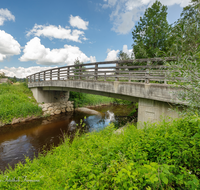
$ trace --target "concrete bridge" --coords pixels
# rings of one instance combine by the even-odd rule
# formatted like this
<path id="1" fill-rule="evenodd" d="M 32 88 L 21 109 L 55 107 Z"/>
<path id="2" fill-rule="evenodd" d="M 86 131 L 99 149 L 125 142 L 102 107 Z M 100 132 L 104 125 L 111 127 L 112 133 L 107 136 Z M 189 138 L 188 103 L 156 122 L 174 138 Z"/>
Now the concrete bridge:
<path id="1" fill-rule="evenodd" d="M 168 80 L 166 74 L 168 71 L 166 67 L 162 65 L 158 65 L 155 63 L 163 61 L 163 59 L 155 58 L 153 59 L 146 59 L 119 61 L 102 62 L 74 65 L 52 69 L 36 73 L 27 77 L 28 79 L 28 86 L 32 91 L 37 102 L 46 102 L 67 101 L 69 96 L 69 91 L 73 91 L 94 94 L 116 98 L 129 100 L 134 102 L 138 102 L 138 122 L 142 122 L 151 121 L 151 122 L 158 121 L 164 117 L 178 118 L 178 113 L 168 108 L 174 108 L 174 104 L 185 104 L 179 101 L 175 94 L 181 89 L 176 88 L 172 88 L 172 86 L 168 84 Z M 147 64 L 143 65 L 133 65 L 133 62 L 139 63 L 147 62 L 151 62 L 151 65 Z M 176 59 L 174 58 L 164 58 L 169 61 Z M 176 79 L 181 80 L 181 77 Z"/>

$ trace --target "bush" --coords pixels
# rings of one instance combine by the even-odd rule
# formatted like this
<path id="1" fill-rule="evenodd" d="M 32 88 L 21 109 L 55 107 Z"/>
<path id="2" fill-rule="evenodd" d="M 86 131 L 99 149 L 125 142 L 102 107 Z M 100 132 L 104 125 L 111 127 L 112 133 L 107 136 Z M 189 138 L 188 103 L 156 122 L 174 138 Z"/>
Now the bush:
<path id="1" fill-rule="evenodd" d="M 28 189 L 121 189 L 175 189 L 190 189 L 192 190 L 199 189 L 200 163 L 200 118 L 194 117 L 175 120 L 172 123 L 166 122 L 159 124 L 146 125 L 145 129 L 137 129 L 132 125 L 127 128 L 122 134 L 114 134 L 114 129 L 112 125 L 99 132 L 93 132 L 79 137 L 77 136 L 71 144 L 67 138 L 64 143 L 51 151 L 45 156 L 40 155 L 39 159 L 35 159 L 32 163 L 28 158 L 25 165 L 20 164 L 13 170 L 9 170 L 0 176 L 0 189 L 22 189 L 26 187 Z M 19 183 L 10 183 L 4 179 L 20 179 Z M 38 180 L 36 183 L 24 181 L 23 176 L 30 180 Z"/>

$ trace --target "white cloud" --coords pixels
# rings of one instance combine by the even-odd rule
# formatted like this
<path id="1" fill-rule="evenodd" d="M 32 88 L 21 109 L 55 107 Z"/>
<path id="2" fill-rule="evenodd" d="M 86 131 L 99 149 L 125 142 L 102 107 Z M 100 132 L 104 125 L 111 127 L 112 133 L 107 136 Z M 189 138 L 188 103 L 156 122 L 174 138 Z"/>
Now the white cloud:
<path id="1" fill-rule="evenodd" d="M 130 58 L 133 58 L 134 57 L 133 50 L 132 49 L 128 49 L 128 46 L 127 45 L 123 45 L 123 50 L 122 51 L 127 54 Z"/>
<path id="2" fill-rule="evenodd" d="M 96 58 L 91 56 L 90 58 L 85 55 L 79 48 L 80 47 L 68 45 L 64 45 L 64 48 L 50 50 L 50 49 L 41 44 L 40 39 L 37 37 L 35 37 L 29 41 L 25 46 L 24 51 L 23 49 L 24 54 L 18 59 L 21 61 L 36 61 L 37 64 L 44 65 L 62 65 L 66 64 L 69 65 L 73 65 L 75 60 L 76 60 L 78 57 L 79 61 L 84 62 L 92 61 Z"/>
<path id="3" fill-rule="evenodd" d="M 96 62 L 96 57 L 94 56 L 90 56 L 90 62 L 92 63 Z"/>
<path id="4" fill-rule="evenodd" d="M 9 34 L 2 30 L 0 30 L 0 61 L 3 61 L 6 57 L 14 55 L 16 55 L 20 54 L 21 50 L 20 49 L 20 44 Z"/>
<path id="5" fill-rule="evenodd" d="M 113 26 L 112 30 L 113 30 L 118 33 L 123 34 L 129 33 L 131 29 L 133 29 L 135 22 L 139 20 L 139 17 L 143 15 L 146 8 L 151 5 L 156 1 L 154 0 L 141 0 L 143 1 L 137 0 L 108 0 L 106 1 L 104 0 L 103 8 L 111 8 L 112 12 L 110 16 L 110 20 L 113 21 Z M 180 5 L 182 7 L 187 6 L 190 2 L 190 0 L 160 0 L 160 2 L 164 5 L 170 6 L 176 4 Z"/>
<path id="6" fill-rule="evenodd" d="M 89 22 L 87 21 L 85 21 L 78 16 L 75 16 L 75 17 L 71 15 L 70 18 L 69 22 L 72 27 L 76 27 L 80 29 L 87 30 L 88 29 L 87 26 L 88 28 Z"/>
<path id="7" fill-rule="evenodd" d="M 4 69 L 0 69 L 0 72 L 4 72 L 6 76 L 12 77 L 16 76 L 18 78 L 23 78 L 27 77 L 27 76 L 41 71 L 51 69 L 56 67 L 46 67 L 34 66 L 36 67 L 31 67 L 27 68 L 21 67 L 16 68 L 14 67 L 8 68 L 10 67 L 4 67 Z"/>
<path id="8" fill-rule="evenodd" d="M 118 59 L 118 52 L 119 54 L 120 50 L 112 50 L 108 49 L 107 51 L 108 55 L 107 53 L 107 59 L 106 57 L 105 61 L 113 61 Z M 127 45 L 123 45 L 123 50 L 122 51 L 127 54 L 130 58 L 130 60 L 133 55 L 133 53 L 132 49 L 128 49 Z"/>
<path id="9" fill-rule="evenodd" d="M 0 25 L 3 25 L 5 21 L 10 20 L 16 21 L 15 20 L 15 16 L 13 15 L 12 14 L 8 9 L 5 9 L 1 8 L 0 11 Z"/>
<path id="10" fill-rule="evenodd" d="M 119 52 L 119 50 L 110 50 L 108 49 L 107 51 L 108 53 L 106 58 L 105 61 L 110 61 L 117 60 L 117 55 Z"/>
<path id="11" fill-rule="evenodd" d="M 51 39 L 54 38 L 61 39 L 65 39 L 81 43 L 81 39 L 86 40 L 85 35 L 84 37 L 84 32 L 79 30 L 72 30 L 69 28 L 68 27 L 64 28 L 59 25 L 58 27 L 53 25 L 47 25 L 49 26 L 43 25 L 39 25 L 35 24 L 33 28 L 33 29 L 28 32 L 27 31 L 27 36 L 33 35 L 38 37 L 42 36 L 47 37 Z"/>

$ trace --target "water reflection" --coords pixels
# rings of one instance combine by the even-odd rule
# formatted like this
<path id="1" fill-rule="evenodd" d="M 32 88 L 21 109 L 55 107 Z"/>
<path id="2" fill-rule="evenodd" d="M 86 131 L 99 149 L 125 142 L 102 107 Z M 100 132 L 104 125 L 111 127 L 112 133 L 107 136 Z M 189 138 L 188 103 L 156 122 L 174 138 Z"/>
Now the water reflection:
<path id="1" fill-rule="evenodd" d="M 84 113 L 78 112 L 62 114 L 54 116 L 49 117 L 44 119 L 35 120 L 24 123 L 12 125 L 5 127 L 0 127 L 0 170 L 4 171 L 8 164 L 13 168 L 15 164 L 20 161 L 24 164 L 26 155 L 32 159 L 36 156 L 37 158 L 39 151 L 40 153 L 43 149 L 48 150 L 53 146 L 58 146 L 59 142 L 60 143 L 64 133 L 69 136 L 76 132 L 76 130 L 81 128 L 80 123 L 81 119 L 86 125 L 84 130 L 90 132 L 94 130 L 100 130 L 109 124 L 114 118 L 114 113 L 111 111 L 107 112 L 109 107 L 107 105 L 107 110 L 100 115 L 89 115 Z"/>

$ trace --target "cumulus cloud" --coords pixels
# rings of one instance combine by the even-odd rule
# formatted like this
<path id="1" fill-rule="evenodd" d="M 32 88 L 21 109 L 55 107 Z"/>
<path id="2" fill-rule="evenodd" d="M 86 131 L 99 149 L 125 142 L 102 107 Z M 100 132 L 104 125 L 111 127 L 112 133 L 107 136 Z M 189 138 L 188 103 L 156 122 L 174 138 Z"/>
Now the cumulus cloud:
<path id="1" fill-rule="evenodd" d="M 118 52 L 119 54 L 120 50 L 112 50 L 108 49 L 107 52 L 108 53 L 106 58 L 105 61 L 113 61 L 118 59 Z M 128 49 L 127 45 L 123 45 L 123 50 L 122 51 L 127 54 L 130 58 L 133 56 L 133 52 L 132 49 Z"/>
<path id="2" fill-rule="evenodd" d="M 45 67 L 35 66 L 33 67 L 26 68 L 22 67 L 18 67 L 18 68 L 13 67 L 9 68 L 10 67 L 4 67 L 4 69 L 0 69 L 0 72 L 4 72 L 6 76 L 12 77 L 16 76 L 18 78 L 26 78 L 27 76 L 35 73 L 38 72 L 45 70 L 52 69 L 56 67 Z"/>
<path id="3" fill-rule="evenodd" d="M 113 22 L 113 26 L 112 30 L 116 32 L 121 34 L 125 34 L 129 32 L 133 28 L 135 23 L 139 18 L 139 17 L 143 15 L 146 8 L 151 5 L 156 1 L 154 0 L 141 0 L 143 1 L 137 0 L 104 0 L 104 4 L 101 6 L 104 8 L 111 8 L 112 12 L 110 16 L 110 20 Z M 187 6 L 190 2 L 190 0 L 160 0 L 160 2 L 164 5 L 170 6 L 175 4 L 179 4 L 182 7 Z"/>
<path id="4" fill-rule="evenodd" d="M 12 14 L 8 9 L 5 9 L 1 8 L 0 11 L 0 25 L 3 25 L 5 21 L 9 20 L 10 22 L 10 20 L 15 21 L 15 16 L 13 15 Z"/>
<path id="5" fill-rule="evenodd" d="M 87 28 L 89 24 L 89 22 L 87 21 L 85 21 L 78 16 L 75 16 L 75 17 L 71 15 L 70 18 L 69 22 L 72 27 L 78 27 L 76 28 L 85 30 L 89 29 Z"/>
<path id="6" fill-rule="evenodd" d="M 9 34 L 2 30 L 0 30 L 0 61 L 2 61 L 9 56 L 16 55 L 20 54 L 21 50 L 20 49 L 20 44 Z"/>
<path id="7" fill-rule="evenodd" d="M 96 57 L 94 56 L 90 56 L 90 62 L 92 63 L 96 62 Z"/>
<path id="8" fill-rule="evenodd" d="M 112 50 L 108 49 L 107 52 L 108 53 L 106 58 L 105 61 L 110 61 L 117 60 L 117 54 L 121 51 L 117 50 Z"/>
<path id="9" fill-rule="evenodd" d="M 133 50 L 132 49 L 128 49 L 128 46 L 127 45 L 123 45 L 123 50 L 122 51 L 127 54 L 130 58 L 133 58 L 134 57 Z"/>
<path id="10" fill-rule="evenodd" d="M 21 61 L 36 61 L 37 64 L 44 65 L 62 65 L 66 64 L 69 65 L 73 65 L 75 60 L 76 60 L 78 57 L 79 61 L 84 62 L 92 61 L 96 58 L 91 56 L 90 58 L 85 55 L 79 48 L 80 47 L 68 45 L 64 45 L 64 48 L 57 49 L 53 49 L 51 50 L 43 45 L 42 46 L 40 39 L 37 37 L 35 37 L 29 41 L 25 46 L 24 51 L 23 49 L 24 54 L 18 59 Z"/>
<path id="11" fill-rule="evenodd" d="M 39 25 L 35 24 L 33 28 L 29 31 L 27 32 L 27 36 L 29 36 L 33 35 L 39 37 L 41 36 L 50 38 L 50 39 L 54 38 L 61 39 L 65 39 L 81 43 L 81 39 L 83 40 L 87 40 L 86 39 L 84 35 L 84 32 L 79 30 L 72 30 L 69 28 L 64 28 L 59 25 L 60 26 L 50 25 Z"/>

